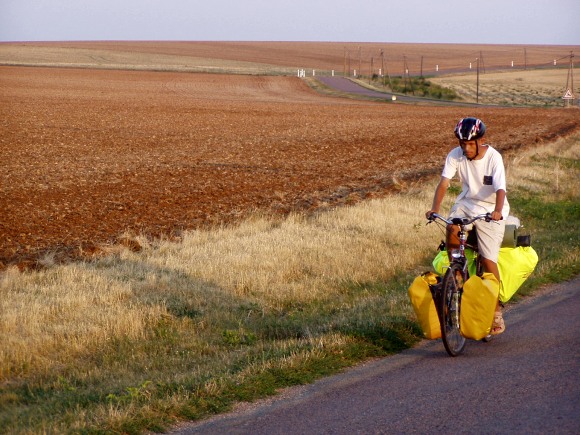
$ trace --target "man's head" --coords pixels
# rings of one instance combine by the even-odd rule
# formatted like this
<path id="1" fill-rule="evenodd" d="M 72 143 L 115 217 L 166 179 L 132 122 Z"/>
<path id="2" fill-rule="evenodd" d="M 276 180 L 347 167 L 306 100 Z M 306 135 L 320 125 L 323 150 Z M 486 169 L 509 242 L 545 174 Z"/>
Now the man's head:
<path id="1" fill-rule="evenodd" d="M 483 144 L 482 138 L 486 131 L 486 126 L 480 119 L 471 117 L 460 119 L 454 130 L 455 135 L 459 140 L 459 142 L 465 156 L 470 160 L 475 159 L 479 153 L 479 146 Z"/>
<path id="2" fill-rule="evenodd" d="M 480 140 L 474 140 L 468 141 L 460 140 L 459 142 L 464 154 L 467 158 L 467 159 L 472 160 L 476 158 L 478 156 L 479 152 L 479 145 L 482 145 L 481 144 Z"/>

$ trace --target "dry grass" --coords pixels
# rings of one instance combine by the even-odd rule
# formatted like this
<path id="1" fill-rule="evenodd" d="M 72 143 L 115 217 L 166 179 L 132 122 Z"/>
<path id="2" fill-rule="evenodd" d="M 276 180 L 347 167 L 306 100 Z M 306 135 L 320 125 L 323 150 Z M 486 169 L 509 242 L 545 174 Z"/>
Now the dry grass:
<path id="1" fill-rule="evenodd" d="M 170 245 L 161 247 L 165 254 L 161 257 L 156 256 L 147 260 L 156 266 L 176 268 L 192 276 L 208 280 L 241 296 L 251 294 L 270 301 L 276 306 L 291 300 L 307 302 L 323 297 L 332 285 L 347 280 L 362 282 L 372 279 L 382 267 L 384 278 L 393 271 L 408 267 L 410 258 L 397 254 L 408 243 L 415 245 L 421 237 L 412 231 L 414 225 L 421 221 L 408 216 L 416 216 L 417 205 L 400 198 L 391 198 L 390 202 L 372 201 L 356 207 L 340 209 L 311 218 L 295 215 L 281 222 L 273 222 L 267 219 L 260 219 L 246 222 L 239 227 L 222 229 L 211 233 L 192 232 L 187 235 L 181 245 Z M 397 216 L 402 222 L 384 218 L 388 215 Z"/>
<path id="2" fill-rule="evenodd" d="M 203 72 L 217 73 L 258 74 L 295 74 L 295 69 L 251 61 L 235 60 L 155 53 L 132 52 L 83 48 L 69 48 L 56 46 L 28 46 L 0 44 L 0 64 L 10 66 L 30 66 L 117 69 L 143 71 Z"/>
<path id="3" fill-rule="evenodd" d="M 563 97 L 566 91 L 568 68 L 560 68 L 556 69 L 524 70 L 480 73 L 479 102 L 483 104 L 518 105 L 533 105 L 563 107 L 564 103 Z M 429 79 L 432 83 L 454 90 L 466 101 L 475 102 L 477 95 L 477 80 L 476 71 L 469 74 L 449 75 Z"/>
<path id="4" fill-rule="evenodd" d="M 507 176 L 520 191 L 526 191 L 534 193 L 541 192 L 545 195 L 547 201 L 555 202 L 565 200 L 580 201 L 580 181 L 577 168 L 580 157 L 580 138 L 577 134 L 565 139 L 559 139 L 549 146 L 534 148 L 514 154 L 506 163 Z"/>
<path id="5" fill-rule="evenodd" d="M 56 268 L 33 274 L 20 274 L 12 268 L 0 280 L 0 290 L 3 296 L 0 305 L 2 320 L 0 328 L 0 339 L 2 346 L 0 353 L 0 379 L 31 375 L 48 376 L 53 370 L 60 371 L 68 364 L 97 349 L 99 345 L 115 338 L 122 337 L 133 339 L 145 339 L 147 327 L 165 312 L 163 306 L 135 304 L 130 283 L 111 279 L 86 265 L 79 264 Z"/>
<path id="6" fill-rule="evenodd" d="M 518 194 L 518 201 L 531 218 L 532 226 L 524 219 L 525 232 L 532 233 L 532 242 L 538 251 L 540 261 L 529 284 L 543 284 L 555 278 L 577 275 L 580 262 L 580 255 L 578 229 L 580 218 L 580 136 L 576 135 L 568 138 L 558 140 L 548 146 L 531 149 L 516 155 L 508 160 L 508 180 L 513 180 L 514 188 Z M 518 293 L 527 294 L 525 290 Z"/>
<path id="7" fill-rule="evenodd" d="M 118 253 L 92 263 L 81 263 L 55 267 L 39 272 L 20 274 L 13 268 L 3 275 L 0 286 L 3 296 L 0 302 L 0 341 L 6 344 L 0 354 L 1 378 L 46 374 L 73 363 L 80 356 L 94 351 L 110 340 L 146 338 L 154 325 L 166 316 L 190 310 L 204 313 L 203 323 L 213 324 L 221 312 L 238 306 L 241 299 L 253 301 L 264 311 L 282 312 L 291 304 L 306 304 L 325 299 L 344 283 L 362 283 L 378 279 L 386 280 L 398 271 L 411 268 L 424 253 L 425 233 L 422 228 L 421 212 L 430 201 L 429 193 L 420 193 L 411 200 L 407 197 L 392 197 L 387 200 L 375 200 L 356 206 L 337 209 L 308 218 L 297 214 L 281 221 L 256 217 L 237 226 L 186 233 L 182 242 L 137 240 L 144 248 L 140 253 L 120 248 Z M 430 233 L 433 247 L 439 235 Z M 404 305 L 405 300 L 398 300 L 397 305 Z"/>

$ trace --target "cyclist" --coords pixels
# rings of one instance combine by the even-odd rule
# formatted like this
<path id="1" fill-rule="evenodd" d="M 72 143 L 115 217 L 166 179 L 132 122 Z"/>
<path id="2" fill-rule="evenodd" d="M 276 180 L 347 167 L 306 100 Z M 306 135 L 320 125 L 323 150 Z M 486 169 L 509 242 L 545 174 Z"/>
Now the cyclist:
<path id="1" fill-rule="evenodd" d="M 484 142 L 483 137 L 486 131 L 486 126 L 479 118 L 467 117 L 460 120 L 455 127 L 454 132 L 460 144 L 448 154 L 439 183 L 435 191 L 432 207 L 426 214 L 428 219 L 432 213 L 438 213 L 451 179 L 457 174 L 462 185 L 462 190 L 451 209 L 450 217 L 472 217 L 479 214 L 491 213 L 492 221 L 478 220 L 474 224 L 477 229 L 479 254 L 485 271 L 491 273 L 500 281 L 499 271 L 497 263 L 505 228 L 504 218 L 509 215 L 509 204 L 506 197 L 506 178 L 503 160 L 499 152 Z M 446 239 L 447 253 L 451 255 L 452 250 L 459 248 L 458 225 L 448 225 Z M 500 306 L 498 301 L 491 333 L 495 335 L 504 332 L 505 328 Z"/>

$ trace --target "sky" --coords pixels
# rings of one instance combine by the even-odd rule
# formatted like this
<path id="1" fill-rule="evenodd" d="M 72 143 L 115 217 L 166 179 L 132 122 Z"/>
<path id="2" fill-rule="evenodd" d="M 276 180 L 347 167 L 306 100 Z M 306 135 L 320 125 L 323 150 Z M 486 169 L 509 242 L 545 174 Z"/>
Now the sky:
<path id="1" fill-rule="evenodd" d="M 0 41 L 137 40 L 240 41 L 307 41 L 376 42 L 516 44 L 580 45 L 580 0 L 482 0 L 476 1 L 454 0 L 0 0 Z"/>

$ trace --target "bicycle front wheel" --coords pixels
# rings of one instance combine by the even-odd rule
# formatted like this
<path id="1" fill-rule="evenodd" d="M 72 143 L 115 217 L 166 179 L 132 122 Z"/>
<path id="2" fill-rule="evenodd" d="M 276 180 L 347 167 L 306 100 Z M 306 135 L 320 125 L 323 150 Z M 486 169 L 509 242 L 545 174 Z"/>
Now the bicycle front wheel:
<path id="1" fill-rule="evenodd" d="M 445 348 L 449 355 L 453 356 L 457 356 L 463 351 L 466 340 L 460 333 L 460 325 L 459 321 L 460 309 L 460 302 L 463 283 L 463 277 L 461 269 L 458 265 L 452 264 L 447 271 L 443 279 L 442 286 L 442 296 L 440 317 L 442 338 Z"/>

